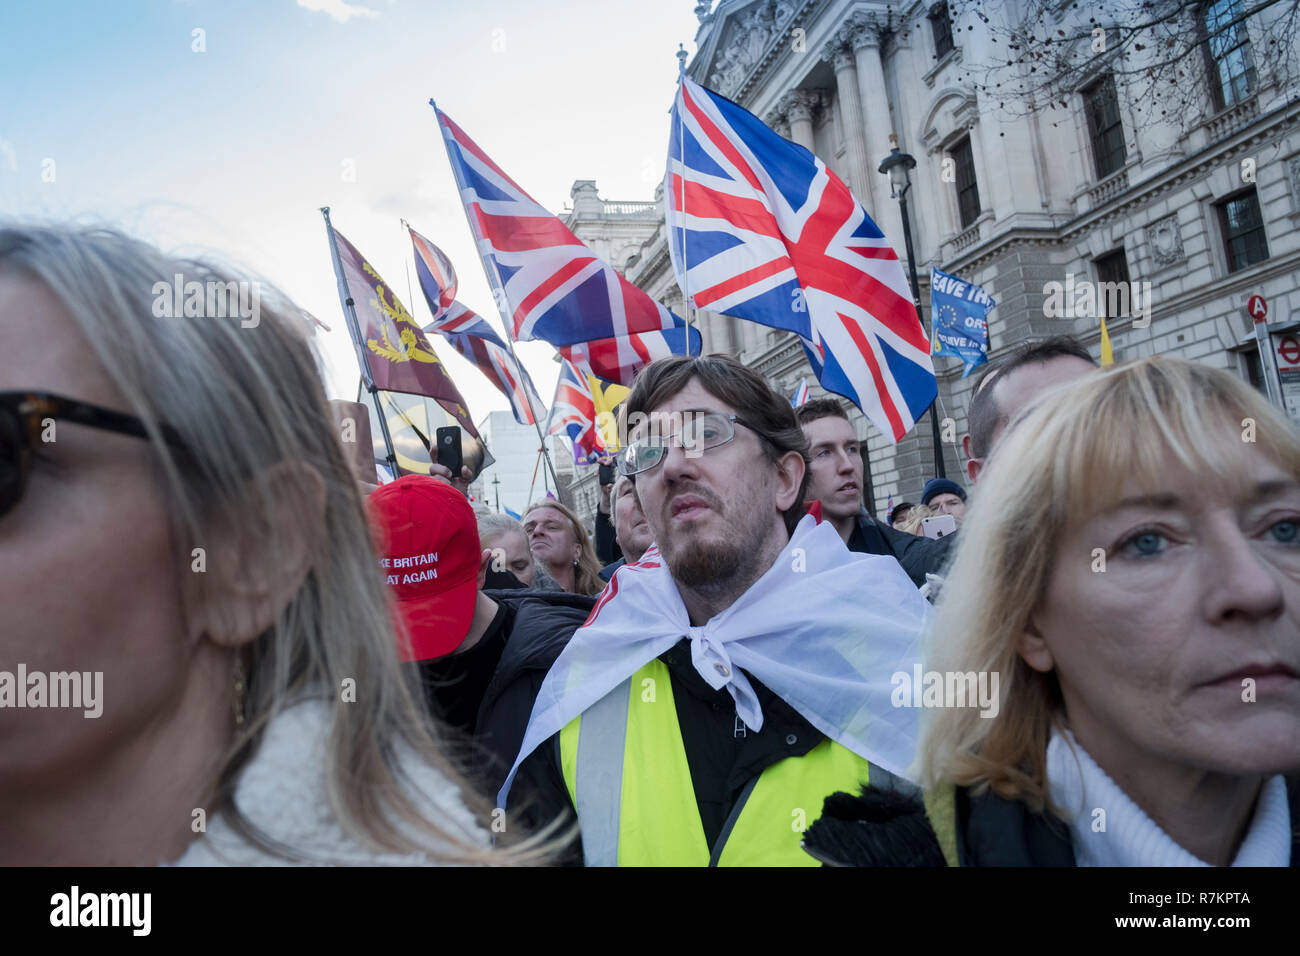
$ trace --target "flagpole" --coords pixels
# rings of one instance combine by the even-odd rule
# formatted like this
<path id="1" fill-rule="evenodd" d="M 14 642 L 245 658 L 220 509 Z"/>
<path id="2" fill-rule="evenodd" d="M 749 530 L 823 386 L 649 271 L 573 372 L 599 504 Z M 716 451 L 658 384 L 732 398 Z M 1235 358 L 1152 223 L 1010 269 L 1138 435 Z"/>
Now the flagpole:
<path id="1" fill-rule="evenodd" d="M 535 463 L 534 471 L 532 475 L 527 501 L 528 505 L 532 504 L 535 485 L 538 469 L 541 463 L 543 449 L 539 447 L 538 457 Z"/>
<path id="2" fill-rule="evenodd" d="M 482 249 L 478 249 L 489 283 L 492 288 L 503 323 L 506 344 L 522 379 L 523 367 L 514 348 L 513 322 L 506 310 L 508 304 L 495 262 L 489 271 Z M 522 386 L 530 413 L 533 418 L 547 467 L 556 483 L 558 493 L 559 481 L 541 430 L 538 412 L 533 406 L 526 381 Z M 477 248 L 479 236 L 464 201 L 463 194 L 468 188 L 461 175 L 458 165 L 448 151 L 449 164 L 461 195 L 461 204 Z M 435 100 L 431 98 L 428 103 L 435 109 L 435 120 L 438 124 L 440 136 L 443 140 L 444 150 L 448 148 L 442 129 L 442 125 L 437 119 L 438 111 Z"/>
<path id="3" fill-rule="evenodd" d="M 551 419 L 553 418 L 557 400 L 560 381 L 564 373 L 564 360 L 561 356 L 561 371 L 555 386 L 551 407 L 546 420 L 546 436 L 542 437 L 542 443 L 539 449 L 539 456 L 546 458 L 549 464 L 549 453 L 546 447 L 546 439 L 550 434 Z M 535 483 L 537 468 L 535 464 L 532 486 L 530 484 L 530 501 Z M 559 481 L 556 477 L 556 483 L 557 495 L 559 490 Z M 544 471 L 543 476 L 545 486 L 546 480 Z M 555 473 L 552 468 L 552 476 Z"/>
<path id="4" fill-rule="evenodd" d="M 388 426 L 362 340 L 353 300 L 345 277 L 329 212 L 329 206 L 319 208 L 325 221 L 340 298 L 353 340 L 364 380 L 374 403 L 382 434 L 385 442 L 387 457 L 394 479 L 401 476 Z"/>
<path id="5" fill-rule="evenodd" d="M 682 184 L 678 219 L 681 238 L 682 279 L 685 308 L 685 344 L 684 355 L 690 356 L 691 301 L 688 276 L 689 265 L 686 253 L 685 206 L 686 182 L 684 156 L 684 124 L 683 115 L 685 93 L 684 89 L 685 69 L 687 55 L 683 44 L 679 43 L 679 50 L 676 54 L 679 64 L 679 87 L 677 109 L 679 125 L 679 174 Z"/>

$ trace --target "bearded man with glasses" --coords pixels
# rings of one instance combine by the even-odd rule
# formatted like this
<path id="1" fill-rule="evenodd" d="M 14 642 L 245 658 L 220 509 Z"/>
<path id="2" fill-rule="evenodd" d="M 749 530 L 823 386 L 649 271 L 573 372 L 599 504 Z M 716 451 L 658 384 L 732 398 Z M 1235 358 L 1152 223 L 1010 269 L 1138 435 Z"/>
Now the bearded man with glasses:
<path id="1" fill-rule="evenodd" d="M 497 801 L 511 813 L 520 806 L 534 824 L 573 811 L 580 826 L 582 860 L 588 865 L 808 865 L 816 862 L 800 850 L 801 830 L 820 815 L 827 786 L 840 779 L 894 783 L 910 762 L 916 739 L 916 713 L 890 706 L 891 674 L 911 671 L 928 606 L 894 559 L 850 553 L 833 527 L 804 514 L 808 445 L 793 410 L 760 376 L 726 356 L 662 358 L 642 371 L 626 404 L 631 430 L 618 467 L 633 483 L 656 542 L 637 563 L 618 569 L 587 622 L 562 651 L 537 693 L 519 757 Z"/>

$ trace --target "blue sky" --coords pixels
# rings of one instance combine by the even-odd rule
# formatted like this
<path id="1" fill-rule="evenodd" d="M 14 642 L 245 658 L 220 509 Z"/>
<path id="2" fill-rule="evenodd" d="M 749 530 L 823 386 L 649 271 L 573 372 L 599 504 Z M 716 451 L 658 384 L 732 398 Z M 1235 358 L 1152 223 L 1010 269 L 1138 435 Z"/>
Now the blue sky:
<path id="1" fill-rule="evenodd" d="M 429 318 L 424 303 L 405 294 L 412 249 L 397 220 L 402 216 L 447 252 L 459 274 L 461 300 L 500 327 L 428 102 L 431 96 L 531 195 L 553 212 L 561 211 L 574 179 L 595 179 L 605 199 L 648 200 L 663 172 L 679 42 L 693 55 L 697 22 L 691 0 L 362 0 L 121 0 L 43 1 L 0 4 L 0 218 L 108 222 L 176 252 L 216 254 L 265 277 L 333 328 L 318 335 L 335 396 L 353 393 L 358 372 L 338 301 L 320 206 L 330 205 L 333 222 L 375 265 L 422 322 Z M 509 404 L 446 344 L 436 347 L 467 399 L 475 419 Z M 523 343 L 520 355 L 547 401 L 559 372 L 545 343 Z M 41 181 L 52 159 L 54 182 Z"/>

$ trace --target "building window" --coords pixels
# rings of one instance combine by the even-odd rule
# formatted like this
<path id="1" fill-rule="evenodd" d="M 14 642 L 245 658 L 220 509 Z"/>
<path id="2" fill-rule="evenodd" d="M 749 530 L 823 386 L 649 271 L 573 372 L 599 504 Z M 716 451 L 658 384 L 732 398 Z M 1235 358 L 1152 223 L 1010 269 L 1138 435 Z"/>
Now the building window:
<path id="1" fill-rule="evenodd" d="M 1235 272 L 1268 259 L 1269 255 L 1261 212 L 1254 187 L 1222 203 L 1218 207 L 1227 255 L 1229 272 Z"/>
<path id="2" fill-rule="evenodd" d="M 1210 76 L 1210 85 L 1214 93 L 1216 107 L 1221 110 L 1240 102 L 1254 91 L 1256 84 L 1256 74 L 1244 17 L 1243 0 L 1219 0 L 1203 7 L 1202 23 L 1205 39 L 1203 47 Z"/>
<path id="3" fill-rule="evenodd" d="M 948 6 L 948 2 L 941 2 L 932 6 L 928 15 L 933 33 L 936 59 L 940 59 L 954 49 L 954 44 Z"/>
<path id="4" fill-rule="evenodd" d="M 966 229 L 979 216 L 980 205 L 970 137 L 968 135 L 949 152 L 955 163 L 956 185 L 961 228 Z"/>
<path id="5" fill-rule="evenodd" d="M 1129 301 L 1130 289 L 1130 277 L 1125 251 L 1121 248 L 1093 260 L 1099 286 L 1097 297 L 1098 316 L 1106 318 L 1124 317 L 1130 314 L 1131 306 Z M 1115 308 L 1110 307 L 1113 301 Z"/>
<path id="6" fill-rule="evenodd" d="M 1102 179 L 1120 170 L 1126 162 L 1126 150 L 1118 100 L 1113 78 L 1108 76 L 1083 91 L 1085 108 L 1098 179 Z"/>

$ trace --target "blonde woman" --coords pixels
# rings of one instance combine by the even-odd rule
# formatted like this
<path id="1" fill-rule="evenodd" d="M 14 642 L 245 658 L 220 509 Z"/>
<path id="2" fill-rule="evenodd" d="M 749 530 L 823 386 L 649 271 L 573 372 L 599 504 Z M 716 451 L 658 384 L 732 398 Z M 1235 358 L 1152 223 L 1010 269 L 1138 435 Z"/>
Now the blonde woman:
<path id="1" fill-rule="evenodd" d="M 919 504 L 910 508 L 906 514 L 895 527 L 899 530 L 915 536 L 923 536 L 923 520 L 928 517 L 935 517 L 942 513 L 929 505 Z"/>
<path id="2" fill-rule="evenodd" d="M 484 822 L 490 809 L 442 754 L 436 727 L 399 668 L 386 595 L 359 499 L 327 407 L 300 310 L 260 285 L 248 314 L 213 309 L 214 298 L 250 290 L 245 278 L 205 262 L 175 259 L 116 232 L 62 227 L 0 229 L 0 602 L 0 669 L 33 675 L 70 674 L 83 683 L 79 709 L 51 699 L 42 708 L 0 710 L 0 865 L 497 863 L 534 859 L 543 847 L 491 850 Z M 199 306 L 175 317 L 174 296 Z"/>
<path id="3" fill-rule="evenodd" d="M 935 694 L 918 753 L 924 810 L 895 793 L 869 790 L 859 800 L 837 794 L 808 836 L 807 849 L 826 861 L 862 864 L 1165 866 L 1190 865 L 1299 866 L 1300 674 L 1300 435 L 1263 397 L 1229 373 L 1176 359 L 1150 358 L 1088 377 L 1050 395 L 1014 423 L 982 475 L 928 645 L 925 674 L 993 690 L 961 701 Z M 897 704 L 914 705 L 916 693 L 899 693 Z"/>
<path id="4" fill-rule="evenodd" d="M 532 505 L 525 514 L 522 522 L 532 553 L 542 567 L 565 592 L 590 595 L 603 591 L 604 581 L 598 576 L 601 569 L 590 535 L 570 509 L 555 499 L 545 499 Z"/>

